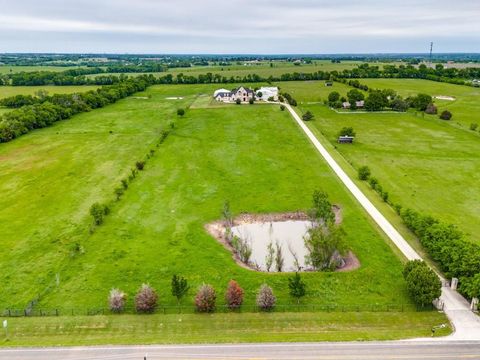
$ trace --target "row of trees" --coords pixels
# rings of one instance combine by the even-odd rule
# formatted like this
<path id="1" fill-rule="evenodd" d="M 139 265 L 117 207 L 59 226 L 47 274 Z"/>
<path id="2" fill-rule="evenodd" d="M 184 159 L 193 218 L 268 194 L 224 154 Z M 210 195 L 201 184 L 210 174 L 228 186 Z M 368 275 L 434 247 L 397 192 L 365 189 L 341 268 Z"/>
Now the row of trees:
<path id="1" fill-rule="evenodd" d="M 153 313 L 157 307 L 159 297 L 157 291 L 148 284 L 142 284 L 134 298 L 134 302 L 135 310 L 140 313 Z M 208 284 L 202 284 L 198 289 L 195 295 L 194 300 L 196 311 L 207 313 L 215 311 L 216 307 L 217 295 L 213 286 Z M 232 310 L 237 310 L 243 305 L 245 290 L 234 280 L 230 280 L 225 291 L 225 303 L 228 308 Z M 256 304 L 259 309 L 263 311 L 270 311 L 276 306 L 276 298 L 271 287 L 266 284 L 262 284 L 258 290 L 256 296 Z M 173 275 L 171 282 L 171 295 L 176 298 L 177 305 L 180 305 L 183 298 L 188 294 L 190 287 L 186 278 L 178 275 Z M 112 312 L 119 313 L 124 311 L 127 303 L 127 294 L 119 289 L 115 288 L 110 291 L 108 298 L 109 307 Z M 297 272 L 287 280 L 290 294 L 299 303 L 300 299 L 306 295 L 306 285 Z"/>
<path id="2" fill-rule="evenodd" d="M 39 96 L 35 98 L 35 103 L 23 106 L 15 110 L 3 114 L 0 118 L 0 142 L 7 142 L 35 129 L 47 127 L 58 121 L 67 119 L 78 113 L 89 111 L 96 108 L 100 108 L 133 94 L 133 93 L 145 90 L 151 83 L 148 77 L 140 76 L 135 78 L 129 79 L 112 86 L 105 86 L 93 91 L 89 91 L 84 93 L 66 94 L 58 94 L 51 96 Z"/>
<path id="3" fill-rule="evenodd" d="M 156 78 L 151 74 L 155 79 L 156 83 L 163 84 L 227 83 L 244 83 L 282 81 L 334 80 L 343 80 L 365 78 L 414 78 L 468 85 L 472 85 L 470 81 L 462 80 L 480 78 L 480 68 L 473 68 L 459 69 L 438 67 L 434 69 L 421 65 L 417 68 L 411 65 L 387 65 L 382 68 L 363 63 L 356 68 L 339 71 L 319 71 L 311 73 L 303 73 L 299 72 L 287 73 L 277 76 L 270 75 L 266 77 L 255 74 L 250 74 L 243 76 L 233 76 L 227 77 L 219 73 L 210 73 L 196 75 L 188 75 L 181 73 L 176 75 L 168 74 Z M 72 69 L 62 72 L 41 71 L 6 74 L 0 77 L 0 85 L 78 85 L 95 84 L 100 85 L 117 83 L 125 80 L 122 76 L 126 73 L 149 72 L 159 72 L 164 71 L 164 66 L 160 64 L 147 64 L 140 66 L 120 66 L 105 68 Z M 366 91 L 368 87 L 353 80 L 350 85 Z M 123 74 L 119 76 L 108 74 L 113 72 Z M 95 77 L 87 77 L 96 74 L 100 75 Z M 169 63 L 168 68 L 173 66 Z"/>

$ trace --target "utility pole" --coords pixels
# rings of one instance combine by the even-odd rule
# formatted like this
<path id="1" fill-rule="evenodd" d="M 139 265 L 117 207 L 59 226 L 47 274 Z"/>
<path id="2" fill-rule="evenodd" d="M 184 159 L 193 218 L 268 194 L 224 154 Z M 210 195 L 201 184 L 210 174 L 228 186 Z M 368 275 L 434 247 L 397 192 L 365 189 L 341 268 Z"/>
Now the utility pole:
<path id="1" fill-rule="evenodd" d="M 430 52 L 429 57 L 430 67 L 432 64 L 432 56 L 433 46 L 433 42 L 431 42 L 430 45 Z"/>

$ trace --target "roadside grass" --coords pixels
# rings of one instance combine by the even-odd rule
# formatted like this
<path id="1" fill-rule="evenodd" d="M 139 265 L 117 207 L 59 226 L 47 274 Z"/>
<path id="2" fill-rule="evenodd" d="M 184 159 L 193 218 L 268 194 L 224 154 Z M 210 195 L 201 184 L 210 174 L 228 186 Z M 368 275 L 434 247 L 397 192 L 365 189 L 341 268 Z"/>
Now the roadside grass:
<path id="1" fill-rule="evenodd" d="M 58 94 L 67 94 L 81 92 L 85 92 L 91 90 L 96 90 L 100 86 L 92 85 L 82 85 L 78 86 L 0 86 L 0 99 L 12 96 L 19 95 L 34 95 L 37 91 L 42 90 L 46 90 L 49 95 Z"/>
<path id="2" fill-rule="evenodd" d="M 0 346 L 36 346 L 134 344 L 182 344 L 205 343 L 281 342 L 393 340 L 398 339 L 422 337 L 431 337 L 431 328 L 445 322 L 444 316 L 436 312 L 402 313 L 371 313 L 367 312 L 323 313 L 253 313 L 150 315 L 139 316 L 129 315 L 87 316 L 39 318 L 9 318 L 9 338 L 0 337 Z M 436 331 L 435 337 L 448 335 L 452 330 L 447 324 L 446 328 Z"/>
<path id="3" fill-rule="evenodd" d="M 480 225 L 477 220 L 480 215 L 480 195 L 476 178 L 480 168 L 480 164 L 477 160 L 480 149 L 478 135 L 471 131 L 466 131 L 441 120 L 434 116 L 416 114 L 412 112 L 401 114 L 370 113 L 354 114 L 339 114 L 322 105 L 312 105 L 302 104 L 300 111 L 311 110 L 316 119 L 309 123 L 309 127 L 318 129 L 342 156 L 355 168 L 366 165 L 372 169 L 372 176 L 377 177 L 394 202 L 429 214 L 459 226 L 472 241 L 479 242 Z M 336 138 L 340 128 L 352 126 L 358 132 L 354 146 L 336 144 Z M 386 87 L 395 88 L 394 84 Z"/>

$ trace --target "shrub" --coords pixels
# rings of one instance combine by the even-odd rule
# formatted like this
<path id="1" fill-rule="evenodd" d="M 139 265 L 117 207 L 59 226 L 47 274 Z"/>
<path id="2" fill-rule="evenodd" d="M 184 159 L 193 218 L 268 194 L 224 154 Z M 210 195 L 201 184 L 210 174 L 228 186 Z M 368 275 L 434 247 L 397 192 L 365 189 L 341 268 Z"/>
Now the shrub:
<path id="1" fill-rule="evenodd" d="M 336 91 L 332 91 L 328 96 L 328 101 L 331 105 L 332 104 L 340 100 L 340 94 Z"/>
<path id="2" fill-rule="evenodd" d="M 128 187 L 128 180 L 126 179 L 122 179 L 121 181 L 122 187 L 126 190 Z"/>
<path id="3" fill-rule="evenodd" d="M 369 184 L 372 189 L 376 189 L 376 188 L 378 184 L 378 180 L 374 177 L 370 177 L 368 181 Z"/>
<path id="4" fill-rule="evenodd" d="M 240 99 L 236 99 L 235 103 L 238 105 L 242 104 L 241 103 L 241 100 Z"/>
<path id="5" fill-rule="evenodd" d="M 145 161 L 137 161 L 135 165 L 136 165 L 137 170 L 141 170 L 140 171 L 144 169 L 145 163 Z"/>
<path id="6" fill-rule="evenodd" d="M 352 127 L 344 127 L 340 130 L 339 135 L 340 136 L 348 136 L 355 137 L 356 135 L 356 133 Z"/>
<path id="7" fill-rule="evenodd" d="M 439 115 L 440 119 L 445 120 L 450 120 L 452 117 L 452 113 L 450 111 L 446 110 L 445 110 Z"/>
<path id="8" fill-rule="evenodd" d="M 423 261 L 411 261 L 406 264 L 404 270 L 404 275 L 407 285 L 407 289 L 410 295 L 416 304 L 423 307 L 426 305 L 430 304 L 441 295 L 441 284 L 440 280 L 433 270 L 428 267 Z"/>
<path id="9" fill-rule="evenodd" d="M 290 294 L 293 297 L 297 299 L 297 303 L 301 302 L 300 301 L 300 298 L 305 296 L 306 294 L 306 285 L 301 278 L 298 272 L 296 272 L 294 276 L 289 278 L 288 278 Z"/>
<path id="10" fill-rule="evenodd" d="M 272 96 L 270 96 L 270 98 L 269 96 L 267 100 L 271 102 L 275 101 L 275 98 Z"/>
<path id="11" fill-rule="evenodd" d="M 122 312 L 124 309 L 127 297 L 125 293 L 122 291 L 118 289 L 113 288 L 110 292 L 108 300 L 110 310 L 117 313 Z"/>
<path id="12" fill-rule="evenodd" d="M 358 178 L 363 181 L 364 181 L 368 180 L 371 174 L 371 172 L 368 166 L 361 166 L 358 170 Z"/>
<path id="13" fill-rule="evenodd" d="M 476 123 L 471 123 L 470 126 L 470 130 L 474 131 L 478 128 L 478 124 Z"/>
<path id="14" fill-rule="evenodd" d="M 195 298 L 195 302 L 196 308 L 198 312 L 212 312 L 215 310 L 216 294 L 214 289 L 211 285 L 203 284 L 199 289 L 197 293 Z"/>
<path id="15" fill-rule="evenodd" d="M 125 191 L 123 187 L 118 187 L 114 189 L 114 192 L 116 196 L 116 200 L 118 201 L 120 199 L 124 192 Z"/>
<path id="16" fill-rule="evenodd" d="M 282 95 L 279 95 L 278 98 L 279 102 L 284 102 L 285 99 L 284 98 Z"/>
<path id="17" fill-rule="evenodd" d="M 106 205 L 98 203 L 95 203 L 91 206 L 89 211 L 94 220 L 94 224 L 96 225 L 100 225 L 104 222 L 104 218 L 110 211 L 109 207 Z"/>
<path id="18" fill-rule="evenodd" d="M 275 298 L 272 288 L 265 284 L 263 284 L 259 289 L 256 299 L 256 303 L 260 310 L 264 311 L 268 311 L 272 310 L 275 306 L 276 302 L 276 296 Z"/>
<path id="19" fill-rule="evenodd" d="M 186 111 L 182 108 L 178 109 L 177 110 L 177 115 L 180 116 L 184 116 L 185 112 Z"/>
<path id="20" fill-rule="evenodd" d="M 225 298 L 227 305 L 230 309 L 236 309 L 240 307 L 242 305 L 244 296 L 244 291 L 235 280 L 230 280 L 225 294 Z"/>
<path id="21" fill-rule="evenodd" d="M 249 103 L 250 105 L 254 104 L 254 99 L 252 98 L 249 99 Z"/>
<path id="22" fill-rule="evenodd" d="M 143 284 L 137 293 L 135 297 L 135 307 L 137 312 L 144 313 L 150 313 L 154 312 L 154 311 L 157 306 L 158 296 L 155 290 L 147 284 Z"/>
<path id="23" fill-rule="evenodd" d="M 305 121 L 309 121 L 313 119 L 314 117 L 314 115 L 309 111 L 305 112 L 302 116 L 302 119 Z"/>
<path id="24" fill-rule="evenodd" d="M 425 113 L 430 114 L 437 114 L 437 107 L 432 103 L 428 104 L 428 105 L 425 110 Z"/>
<path id="25" fill-rule="evenodd" d="M 286 107 L 283 105 L 281 105 L 280 108 L 281 111 L 284 111 Z"/>

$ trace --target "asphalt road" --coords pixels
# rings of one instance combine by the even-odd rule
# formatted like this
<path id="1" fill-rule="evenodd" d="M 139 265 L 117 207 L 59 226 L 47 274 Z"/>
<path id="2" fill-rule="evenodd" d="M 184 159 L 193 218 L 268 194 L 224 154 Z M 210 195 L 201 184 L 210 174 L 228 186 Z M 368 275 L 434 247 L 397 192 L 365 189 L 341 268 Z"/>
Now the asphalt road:
<path id="1" fill-rule="evenodd" d="M 300 343 L 260 344 L 211 345 L 131 346 L 95 347 L 8 349 L 0 350 L 0 359 L 11 360 L 106 360 L 134 359 L 143 360 L 146 355 L 147 360 L 168 359 L 241 359 L 280 359 L 361 360 L 417 359 L 422 360 L 429 359 L 438 360 L 480 359 L 480 342 L 398 341 L 394 342 L 360 342 L 338 343 Z"/>

